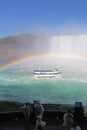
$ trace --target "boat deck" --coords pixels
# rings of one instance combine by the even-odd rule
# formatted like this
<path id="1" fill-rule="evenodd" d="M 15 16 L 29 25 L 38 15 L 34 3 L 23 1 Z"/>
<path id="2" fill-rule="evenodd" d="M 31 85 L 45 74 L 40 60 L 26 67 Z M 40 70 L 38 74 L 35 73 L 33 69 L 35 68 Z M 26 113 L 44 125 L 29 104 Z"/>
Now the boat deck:
<path id="1" fill-rule="evenodd" d="M 11 113 L 13 112 L 9 113 L 0 113 L 0 130 L 33 130 L 33 123 L 32 116 L 30 120 L 31 121 L 25 121 L 22 113 L 21 112 L 13 113 L 15 112 Z M 61 125 L 63 124 L 63 120 L 60 112 L 60 117 L 56 115 L 58 114 L 56 113 L 51 112 L 47 114 L 46 112 L 45 115 L 43 118 L 43 119 L 46 123 L 46 127 L 45 130 L 65 130 L 65 128 Z M 78 125 L 80 126 L 82 130 L 87 130 L 87 120 L 84 118 L 80 118 L 82 119 L 76 120 L 74 122 L 74 126 L 72 127 L 76 128 L 74 127 Z"/>
<path id="2" fill-rule="evenodd" d="M 28 122 L 23 122 L 9 121 L 10 122 L 6 122 L 0 123 L 0 130 L 33 130 L 33 124 L 32 124 Z M 62 126 L 62 122 L 64 121 L 59 121 L 53 118 L 49 119 L 51 118 L 48 118 L 45 120 L 47 124 L 45 130 L 64 130 L 66 129 Z M 87 130 L 87 123 L 85 122 L 81 122 L 83 121 L 79 122 L 78 124 L 81 128 L 83 130 Z"/>

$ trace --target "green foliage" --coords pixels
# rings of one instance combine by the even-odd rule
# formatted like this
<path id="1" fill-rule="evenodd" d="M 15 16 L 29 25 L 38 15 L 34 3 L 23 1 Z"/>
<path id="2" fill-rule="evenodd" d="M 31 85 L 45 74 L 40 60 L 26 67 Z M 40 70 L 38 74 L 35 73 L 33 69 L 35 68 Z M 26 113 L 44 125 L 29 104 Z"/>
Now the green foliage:
<path id="1" fill-rule="evenodd" d="M 18 110 L 22 104 L 19 102 L 6 101 L 0 101 L 0 111 L 9 111 Z"/>
<path id="2" fill-rule="evenodd" d="M 20 102 L 14 101 L 0 101 L 0 111 L 9 111 L 20 110 L 21 109 L 21 105 L 22 106 L 25 104 Z M 57 104 L 43 104 L 43 105 L 46 111 L 47 110 L 68 110 L 66 109 L 74 110 L 74 106 L 73 105 L 65 104 L 67 105 Z M 32 109 L 32 104 L 28 102 L 28 106 L 29 104 L 31 111 Z M 25 101 L 25 103 L 26 103 L 26 102 Z"/>
<path id="3" fill-rule="evenodd" d="M 20 42 L 24 40 L 25 42 L 28 38 L 29 39 L 36 37 L 30 34 L 20 34 L 22 35 L 12 36 L 7 37 L 3 38 L 0 38 L 0 44 L 7 43 L 18 43 L 20 40 Z"/>
<path id="4" fill-rule="evenodd" d="M 13 37 L 8 37 L 4 38 L 1 38 L 0 40 L 0 44 L 7 43 L 9 43 L 13 41 Z"/>

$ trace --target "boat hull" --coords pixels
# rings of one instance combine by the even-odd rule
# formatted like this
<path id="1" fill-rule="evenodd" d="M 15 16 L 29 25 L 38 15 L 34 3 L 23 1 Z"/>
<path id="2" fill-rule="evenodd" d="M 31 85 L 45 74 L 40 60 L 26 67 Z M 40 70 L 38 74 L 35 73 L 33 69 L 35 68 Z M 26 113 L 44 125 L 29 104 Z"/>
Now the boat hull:
<path id="1" fill-rule="evenodd" d="M 40 78 L 53 78 L 57 76 L 53 75 L 34 75 L 35 77 Z"/>
<path id="2" fill-rule="evenodd" d="M 60 74 L 62 73 L 57 70 L 34 70 L 34 73 L 33 73 L 35 77 L 40 78 L 53 78 L 59 76 L 57 75 L 62 75 Z"/>

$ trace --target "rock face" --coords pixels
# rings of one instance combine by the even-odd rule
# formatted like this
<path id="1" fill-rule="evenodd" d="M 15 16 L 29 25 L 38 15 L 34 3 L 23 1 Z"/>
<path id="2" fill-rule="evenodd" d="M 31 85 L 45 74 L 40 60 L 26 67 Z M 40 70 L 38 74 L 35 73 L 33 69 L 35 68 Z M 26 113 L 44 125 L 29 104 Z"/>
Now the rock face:
<path id="1" fill-rule="evenodd" d="M 50 37 L 48 36 L 37 36 L 29 34 L 23 34 L 21 35 L 20 35 L 12 37 L 1 38 L 0 41 L 0 65 L 3 64 L 5 64 L 5 62 L 10 62 L 8 61 L 14 60 L 18 58 L 20 58 L 34 54 L 40 54 L 46 52 L 48 52 L 49 47 L 48 47 L 50 39 Z"/>

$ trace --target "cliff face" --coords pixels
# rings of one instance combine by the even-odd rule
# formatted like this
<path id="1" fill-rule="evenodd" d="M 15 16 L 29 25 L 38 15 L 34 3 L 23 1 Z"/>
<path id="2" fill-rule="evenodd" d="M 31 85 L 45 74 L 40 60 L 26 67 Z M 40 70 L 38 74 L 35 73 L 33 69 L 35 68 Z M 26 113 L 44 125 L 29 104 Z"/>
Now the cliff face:
<path id="1" fill-rule="evenodd" d="M 12 37 L 1 38 L 0 41 L 0 63 L 4 63 L 8 61 L 12 60 L 26 56 L 28 56 L 34 54 L 40 54 L 46 52 L 48 52 L 48 48 L 49 40 L 50 38 L 47 36 L 37 36 L 29 34 L 23 34 L 21 35 L 20 35 Z"/>

